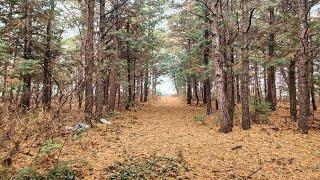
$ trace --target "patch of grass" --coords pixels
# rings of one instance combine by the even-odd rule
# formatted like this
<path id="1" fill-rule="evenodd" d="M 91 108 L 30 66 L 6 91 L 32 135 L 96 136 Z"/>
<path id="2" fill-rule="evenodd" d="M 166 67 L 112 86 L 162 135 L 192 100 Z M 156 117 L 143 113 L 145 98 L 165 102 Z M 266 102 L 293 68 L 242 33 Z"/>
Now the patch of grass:
<path id="1" fill-rule="evenodd" d="M 149 156 L 151 157 L 147 157 L 140 159 L 129 159 L 123 162 L 119 162 L 109 166 L 105 170 L 105 174 L 107 179 L 156 179 L 160 177 L 164 179 L 167 177 L 175 178 L 185 176 L 189 169 L 186 162 L 183 160 L 179 160 L 171 158 L 165 157 L 153 156 Z"/>
<path id="2" fill-rule="evenodd" d="M 18 180 L 24 180 L 28 179 L 33 180 L 59 180 L 57 179 L 72 180 L 76 178 L 76 177 L 73 171 L 68 168 L 68 163 L 66 162 L 60 162 L 55 166 L 47 173 L 43 174 L 37 173 L 37 172 L 33 170 L 33 168 L 29 166 L 21 169 L 18 172 L 15 177 L 11 178 L 13 179 Z"/>
<path id="3" fill-rule="evenodd" d="M 206 120 L 206 116 L 204 115 L 196 115 L 195 117 L 194 115 L 194 120 L 197 122 L 201 122 L 202 123 Z"/>
<path id="4" fill-rule="evenodd" d="M 62 145 L 57 142 L 53 140 L 47 140 L 47 142 L 46 140 L 40 150 L 40 153 L 43 154 L 48 154 L 53 151 L 53 150 L 58 149 L 61 147 L 61 146 Z"/>
<path id="5" fill-rule="evenodd" d="M 311 153 L 313 156 L 318 157 L 320 158 L 320 151 L 315 151 Z"/>

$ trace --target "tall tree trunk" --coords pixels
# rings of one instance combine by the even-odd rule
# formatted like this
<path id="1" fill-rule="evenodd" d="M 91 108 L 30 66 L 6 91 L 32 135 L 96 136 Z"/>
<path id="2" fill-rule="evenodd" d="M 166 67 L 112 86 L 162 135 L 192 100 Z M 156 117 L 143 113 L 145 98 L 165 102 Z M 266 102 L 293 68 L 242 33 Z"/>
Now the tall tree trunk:
<path id="1" fill-rule="evenodd" d="M 310 91 L 309 92 L 308 79 L 309 72 L 308 69 L 308 56 L 306 46 L 307 48 L 308 23 L 308 19 L 307 0 L 300 0 L 299 8 L 300 12 L 300 41 L 301 45 L 300 46 L 300 50 L 298 62 L 298 74 L 299 100 L 299 104 L 300 118 L 298 122 L 298 127 L 301 133 L 307 134 L 309 129 L 308 124 L 308 95 Z"/>
<path id="2" fill-rule="evenodd" d="M 295 122 L 296 120 L 297 111 L 296 106 L 297 106 L 296 93 L 296 69 L 295 71 L 296 66 L 296 62 L 295 60 L 291 60 L 289 66 L 289 74 L 288 72 L 289 80 L 289 95 L 290 109 L 290 113 L 291 121 Z"/>
<path id="3" fill-rule="evenodd" d="M 310 60 L 311 68 L 310 77 L 311 75 L 310 90 L 311 94 L 310 94 L 311 96 L 313 111 L 317 111 L 317 107 L 315 93 L 315 85 L 313 76 L 314 74 L 314 67 L 313 60 Z"/>
<path id="4" fill-rule="evenodd" d="M 93 43 L 94 39 L 94 12 L 95 0 L 88 0 L 87 3 L 87 29 L 85 55 L 86 64 L 85 69 L 85 120 L 91 124 L 92 124 L 93 101 L 93 81 L 94 61 L 94 47 Z"/>
<path id="5" fill-rule="evenodd" d="M 51 52 L 52 45 L 52 34 L 53 36 L 52 29 L 54 19 L 54 15 L 55 3 L 53 0 L 50 0 L 50 10 L 48 16 L 46 31 L 46 38 L 47 42 L 43 68 L 43 93 L 42 98 L 43 108 L 48 111 L 51 109 L 51 92 L 52 94 L 51 88 L 52 84 L 51 79 L 51 71 L 52 51 Z"/>
<path id="6" fill-rule="evenodd" d="M 146 67 L 144 83 L 144 97 L 143 101 L 146 102 L 148 101 L 149 89 L 149 64 L 147 61 Z"/>
<path id="7" fill-rule="evenodd" d="M 97 52 L 97 56 L 98 66 L 97 65 L 98 72 L 96 84 L 96 91 L 95 95 L 96 105 L 96 118 L 100 118 L 102 114 L 104 101 L 103 95 L 104 91 L 103 92 L 105 79 L 104 55 L 105 42 L 104 38 L 106 22 L 105 11 L 105 5 L 106 1 L 104 0 L 100 0 L 99 17 L 99 39 Z"/>
<path id="8" fill-rule="evenodd" d="M 116 93 L 117 87 L 117 73 L 118 75 L 117 69 L 118 65 L 117 65 L 119 57 L 118 58 L 119 43 L 118 36 L 115 34 L 113 37 L 112 45 L 113 51 L 111 55 L 111 68 L 109 86 L 110 84 L 110 92 L 108 98 L 108 111 L 111 112 L 115 110 L 116 97 L 117 91 Z M 113 9 L 115 9 L 113 13 L 113 20 L 115 23 L 115 30 L 118 31 L 119 31 L 120 27 L 117 7 L 119 6 L 118 0 L 113 0 Z"/>
<path id="9" fill-rule="evenodd" d="M 200 105 L 199 104 L 198 88 L 198 83 L 196 77 L 195 75 L 193 79 L 194 79 L 194 90 L 196 101 L 196 106 Z"/>
<path id="10" fill-rule="evenodd" d="M 191 105 L 192 101 L 192 90 L 191 79 L 189 75 L 187 77 L 187 89 L 186 87 L 187 95 L 187 104 Z"/>
<path id="11" fill-rule="evenodd" d="M 274 112 L 276 109 L 276 105 L 277 103 L 276 96 L 275 71 L 275 66 L 271 65 L 267 68 L 267 96 L 266 100 L 270 102 L 271 104 L 271 108 Z M 275 39 L 275 35 L 274 31 L 271 31 L 269 35 L 269 42 L 268 46 L 269 50 L 269 58 L 271 62 L 275 56 L 275 46 L 276 44 Z M 270 15 L 269 20 L 269 25 L 271 29 L 275 28 L 273 26 L 275 20 L 275 16 L 274 7 L 270 7 L 269 10 Z"/>
<path id="12" fill-rule="evenodd" d="M 133 96 L 132 91 L 132 78 L 133 80 L 132 69 L 133 68 L 132 61 L 130 55 L 130 44 L 128 39 L 126 43 L 127 47 L 126 57 L 127 61 L 127 69 L 128 85 L 128 94 L 127 101 L 125 109 L 128 110 L 132 105 L 132 100 Z M 130 19 L 128 19 L 126 25 L 126 29 L 128 35 L 130 32 Z"/>
<path id="13" fill-rule="evenodd" d="M 227 89 L 226 91 L 224 84 L 225 86 L 225 62 L 224 58 L 222 54 L 219 50 L 220 50 L 220 46 L 218 22 L 219 13 L 218 6 L 219 0 L 215 0 L 217 1 L 211 2 L 211 10 L 213 11 L 212 18 L 211 32 L 212 34 L 212 53 L 214 61 L 215 75 L 216 81 L 217 97 L 219 109 L 219 113 L 221 124 L 220 131 L 224 133 L 227 133 L 232 131 L 232 123 L 233 125 L 232 119 L 230 115 L 229 106 L 227 95 Z"/>
<path id="14" fill-rule="evenodd" d="M 242 40 L 243 47 L 242 50 L 242 63 L 243 67 L 242 78 L 241 86 L 242 92 L 241 91 L 242 103 L 242 127 L 245 131 L 246 130 L 251 128 L 250 124 L 249 103 L 249 98 L 250 94 L 249 87 L 249 32 L 251 24 L 251 20 L 253 11 L 253 9 L 249 15 L 249 10 L 248 5 L 246 1 L 242 1 L 243 3 L 242 7 L 243 15 Z"/>
<path id="15" fill-rule="evenodd" d="M 206 77 L 206 79 L 204 81 L 204 103 L 206 103 L 207 115 L 211 115 L 212 113 L 211 95 L 211 90 L 210 77 Z M 209 24 L 208 26 L 205 30 L 204 35 L 206 42 L 204 46 L 204 62 L 206 66 L 206 68 L 210 68 L 208 67 L 209 63 L 209 55 L 210 51 L 209 42 Z M 206 23 L 208 23 L 208 20 L 206 20 Z M 208 14 L 207 12 L 206 15 Z"/>
<path id="16" fill-rule="evenodd" d="M 30 61 L 31 57 L 31 49 L 30 44 L 32 36 L 30 31 L 31 25 L 31 20 L 29 16 L 29 1 L 27 0 L 25 0 L 25 23 L 24 32 L 25 30 L 24 45 L 24 60 L 26 61 Z M 21 102 L 20 104 L 23 109 L 25 110 L 29 110 L 31 97 L 31 82 L 32 78 L 30 73 L 28 72 L 27 72 L 23 74 L 22 79 L 23 85 L 22 89 Z"/>

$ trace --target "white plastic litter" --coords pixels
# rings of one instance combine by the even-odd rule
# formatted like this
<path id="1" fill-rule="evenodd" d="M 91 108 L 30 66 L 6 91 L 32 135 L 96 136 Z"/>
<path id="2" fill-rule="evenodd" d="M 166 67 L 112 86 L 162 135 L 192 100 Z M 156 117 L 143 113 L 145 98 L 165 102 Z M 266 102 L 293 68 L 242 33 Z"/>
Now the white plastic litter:
<path id="1" fill-rule="evenodd" d="M 103 118 L 101 119 L 100 120 L 101 123 L 110 125 L 113 124 L 109 121 Z"/>

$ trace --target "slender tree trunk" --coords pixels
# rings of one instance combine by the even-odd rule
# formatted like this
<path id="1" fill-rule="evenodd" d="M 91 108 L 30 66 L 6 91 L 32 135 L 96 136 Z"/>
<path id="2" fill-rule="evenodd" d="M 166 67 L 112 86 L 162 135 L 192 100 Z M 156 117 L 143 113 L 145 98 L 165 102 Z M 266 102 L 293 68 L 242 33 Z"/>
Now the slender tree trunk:
<path id="1" fill-rule="evenodd" d="M 196 101 L 196 106 L 200 105 L 199 104 L 198 88 L 198 83 L 196 77 L 194 76 L 193 80 L 194 78 L 194 90 Z"/>
<path id="2" fill-rule="evenodd" d="M 313 60 L 309 60 L 312 62 L 310 62 L 311 66 L 311 70 L 310 74 L 311 78 L 310 78 L 311 80 L 310 85 L 311 99 L 312 103 L 313 111 L 317 111 L 317 107 L 315 93 L 315 85 L 313 76 L 314 74 L 314 67 Z"/>
<path id="3" fill-rule="evenodd" d="M 91 124 L 92 124 L 93 100 L 93 81 L 94 61 L 94 43 L 93 45 L 94 37 L 94 12 L 95 0 L 88 0 L 87 3 L 87 27 L 86 44 L 85 61 L 86 59 L 85 76 L 85 120 Z"/>
<path id="4" fill-rule="evenodd" d="M 298 122 L 298 127 L 301 133 L 306 134 L 308 133 L 308 128 L 309 130 L 308 123 L 308 93 L 309 95 L 308 77 L 309 73 L 308 68 L 308 56 L 306 47 L 307 47 L 308 18 L 307 19 L 308 14 L 307 7 L 307 0 L 300 0 L 300 8 L 299 6 L 300 14 L 300 41 L 301 45 L 300 46 L 300 50 L 298 62 L 298 74 L 299 100 L 299 104 L 300 118 Z"/>
<path id="5" fill-rule="evenodd" d="M 111 112 L 115 110 L 116 97 L 117 91 L 117 76 L 118 74 L 117 69 L 118 65 L 117 65 L 119 57 L 118 58 L 119 43 L 118 36 L 115 34 L 113 37 L 113 38 L 112 44 L 113 50 L 111 57 L 111 68 L 109 86 L 110 84 L 110 92 L 108 98 L 108 111 Z M 119 31 L 120 26 L 118 16 L 118 8 L 117 10 L 118 4 L 119 6 L 118 0 L 113 0 L 113 8 L 116 9 L 113 13 L 113 19 L 115 23 L 116 31 Z"/>
<path id="6" fill-rule="evenodd" d="M 189 75 L 188 74 L 187 81 L 187 90 L 186 88 L 187 92 L 187 104 L 191 105 L 192 101 L 192 90 L 191 79 Z"/>
<path id="7" fill-rule="evenodd" d="M 43 108 L 48 111 L 51 109 L 51 92 L 52 94 L 51 88 L 52 84 L 51 79 L 51 68 L 52 54 L 51 50 L 52 42 L 52 29 L 54 18 L 54 14 L 55 2 L 52 0 L 50 0 L 50 10 L 48 16 L 46 31 L 46 38 L 47 42 L 43 68 L 43 93 L 42 98 Z"/>
<path id="8" fill-rule="evenodd" d="M 288 72 L 289 80 L 289 95 L 290 109 L 290 113 L 291 121 L 295 122 L 296 120 L 297 111 L 296 106 L 297 106 L 296 93 L 296 69 L 295 71 L 296 65 L 294 64 L 296 64 L 295 60 L 291 60 L 289 66 L 289 74 Z"/>
<path id="9" fill-rule="evenodd" d="M 97 66 L 98 72 L 96 84 L 96 91 L 95 95 L 96 105 L 96 117 L 99 118 L 101 117 L 103 109 L 103 104 L 104 100 L 103 96 L 104 90 L 103 92 L 104 87 L 105 71 L 104 62 L 104 58 L 105 38 L 104 38 L 106 22 L 105 11 L 105 5 L 106 1 L 104 0 L 100 0 L 100 6 L 99 11 L 100 16 L 99 25 L 99 39 L 97 53 L 98 68 Z"/>
<path id="10" fill-rule="evenodd" d="M 127 101 L 125 109 L 128 110 L 132 105 L 132 100 L 133 96 L 132 91 L 132 73 L 132 67 L 133 69 L 132 61 L 130 55 L 130 45 L 129 41 L 126 42 L 127 48 L 126 56 L 127 62 L 127 70 L 128 86 L 128 94 Z M 126 25 L 126 29 L 128 35 L 130 32 L 130 19 L 128 19 Z"/>
<path id="11" fill-rule="evenodd" d="M 271 104 L 271 108 L 274 112 L 276 109 L 276 105 L 277 103 L 276 96 L 275 71 L 275 66 L 272 65 L 267 68 L 267 96 L 266 100 L 270 102 Z M 268 44 L 269 52 L 269 56 L 271 62 L 275 56 L 275 43 L 276 45 L 275 38 L 275 34 L 272 30 L 269 35 L 269 46 Z M 269 10 L 270 16 L 269 21 L 269 25 L 271 29 L 273 29 L 273 25 L 275 20 L 275 16 L 274 7 L 270 7 Z"/>
<path id="12" fill-rule="evenodd" d="M 149 89 L 149 65 L 147 61 L 145 74 L 144 87 L 144 97 L 143 101 L 146 102 L 148 101 Z"/>
<path id="13" fill-rule="evenodd" d="M 30 61 L 31 57 L 31 49 L 30 44 L 32 36 L 30 31 L 31 25 L 31 20 L 29 16 L 29 1 L 27 0 L 25 0 L 25 25 L 24 29 L 25 33 L 24 42 L 24 60 L 26 61 Z M 21 104 L 20 102 L 21 107 L 25 110 L 29 110 L 31 97 L 32 94 L 31 89 L 31 82 L 32 78 L 30 73 L 28 72 L 22 76 L 23 87 L 22 85 L 22 87 Z"/>
<path id="14" fill-rule="evenodd" d="M 248 6 L 247 2 L 243 1 L 242 12 L 243 10 L 243 15 L 242 40 L 243 47 L 242 50 L 242 63 L 243 67 L 242 78 L 241 86 L 242 92 L 241 91 L 242 103 L 242 127 L 245 131 L 246 130 L 251 128 L 250 124 L 249 103 L 249 98 L 250 94 L 249 87 L 249 32 L 251 23 L 252 11 L 250 15 L 248 13 Z"/>
<path id="15" fill-rule="evenodd" d="M 204 103 L 206 103 L 207 111 L 207 115 L 211 115 L 212 113 L 211 95 L 211 90 L 210 77 L 206 77 L 203 84 L 204 84 Z M 209 63 L 209 58 L 210 48 L 208 43 L 209 41 L 209 27 L 205 29 L 204 35 L 206 42 L 204 46 L 204 62 L 207 68 L 210 68 L 208 67 Z M 206 22 L 207 23 L 208 23 L 207 19 Z M 208 14 L 207 12 L 206 15 Z"/>

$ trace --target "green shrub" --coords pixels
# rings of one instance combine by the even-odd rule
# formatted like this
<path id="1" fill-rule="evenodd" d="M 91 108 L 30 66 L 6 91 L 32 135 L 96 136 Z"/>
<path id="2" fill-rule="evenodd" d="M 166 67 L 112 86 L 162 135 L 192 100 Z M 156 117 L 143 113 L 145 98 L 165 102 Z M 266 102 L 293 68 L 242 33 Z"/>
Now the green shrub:
<path id="1" fill-rule="evenodd" d="M 265 124 L 269 123 L 269 119 L 268 118 L 269 114 L 271 111 L 271 103 L 267 101 L 261 100 L 259 100 L 255 97 L 254 97 L 251 103 L 252 109 L 250 112 L 251 116 L 255 118 L 254 120 L 257 122 L 263 123 Z"/>

